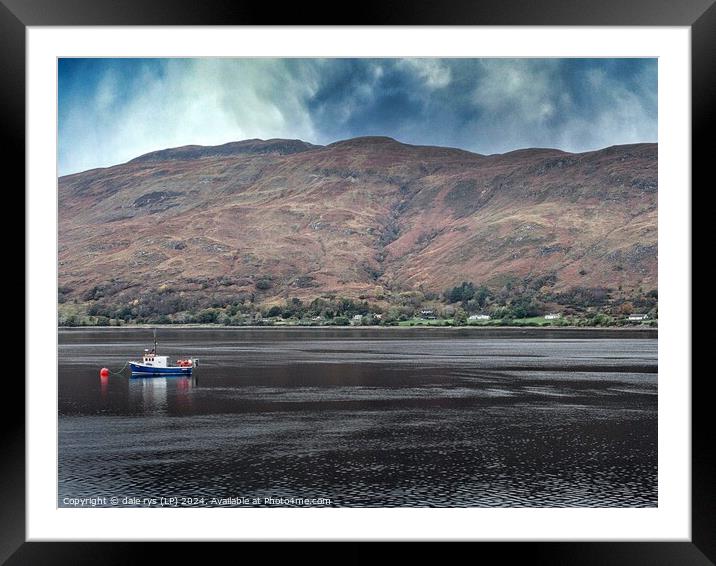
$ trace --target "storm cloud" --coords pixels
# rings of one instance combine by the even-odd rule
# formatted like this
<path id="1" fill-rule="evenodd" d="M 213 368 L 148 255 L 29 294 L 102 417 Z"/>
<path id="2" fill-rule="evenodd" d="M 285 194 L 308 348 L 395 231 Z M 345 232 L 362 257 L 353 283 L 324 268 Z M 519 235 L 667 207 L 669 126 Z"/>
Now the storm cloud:
<path id="1" fill-rule="evenodd" d="M 249 138 L 296 138 L 320 144 L 358 136 L 385 135 L 406 143 L 457 147 L 484 154 L 499 153 L 527 147 L 553 147 L 576 153 L 617 144 L 657 141 L 657 59 L 267 59 L 94 59 L 59 59 L 59 171 L 61 175 L 121 163 L 148 151 L 190 144 L 211 145 Z"/>

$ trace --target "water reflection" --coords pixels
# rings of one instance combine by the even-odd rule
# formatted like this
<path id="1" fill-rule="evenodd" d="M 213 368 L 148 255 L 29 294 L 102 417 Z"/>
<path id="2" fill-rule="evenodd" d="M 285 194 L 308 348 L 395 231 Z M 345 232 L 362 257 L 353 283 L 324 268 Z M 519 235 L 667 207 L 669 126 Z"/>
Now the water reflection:
<path id="1" fill-rule="evenodd" d="M 156 416 L 186 413 L 192 408 L 192 391 L 196 384 L 192 377 L 184 376 L 174 377 L 136 377 L 128 378 L 128 398 L 130 406 L 140 409 L 141 413 L 148 416 Z"/>
<path id="2" fill-rule="evenodd" d="M 103 402 L 106 402 L 108 397 L 109 379 L 109 375 L 100 376 L 100 396 Z"/>

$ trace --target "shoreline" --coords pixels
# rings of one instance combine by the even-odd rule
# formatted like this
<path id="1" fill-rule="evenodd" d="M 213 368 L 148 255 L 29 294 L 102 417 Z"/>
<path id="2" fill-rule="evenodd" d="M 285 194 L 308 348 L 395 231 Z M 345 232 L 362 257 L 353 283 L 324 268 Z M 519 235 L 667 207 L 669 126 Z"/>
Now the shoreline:
<path id="1" fill-rule="evenodd" d="M 658 327 L 586 327 L 564 326 L 429 326 L 268 326 L 230 326 L 206 324 L 166 325 L 137 325 L 120 326 L 58 326 L 58 331 L 76 332 L 81 331 L 96 331 L 103 332 L 113 330 L 123 331 L 160 329 L 164 330 L 225 331 L 236 332 L 249 331 L 267 333 L 291 333 L 310 332 L 318 334 L 329 334 L 358 335 L 367 333 L 384 334 L 392 333 L 417 336 L 434 334 L 469 336 L 490 336 L 497 337 L 501 335 L 535 337 L 538 333 L 550 337 L 567 336 L 571 337 L 580 336 L 586 337 L 593 336 L 605 337 L 610 334 L 615 337 L 658 338 Z"/>
<path id="2" fill-rule="evenodd" d="M 197 329 L 201 328 L 222 329 L 260 329 L 273 330 L 296 329 L 322 329 L 333 330 L 337 329 L 354 330 L 363 330 L 367 329 L 384 330 L 401 329 L 412 330 L 416 329 L 445 330 L 486 329 L 518 329 L 541 330 L 567 330 L 634 331 L 657 331 L 659 327 L 621 326 L 602 327 L 596 326 L 555 326 L 543 325 L 539 326 L 523 325 L 506 326 L 496 325 L 465 325 L 461 326 L 447 325 L 442 326 L 436 325 L 392 326 L 372 325 L 336 325 L 332 326 L 326 325 L 239 325 L 207 324 L 145 324 L 129 324 L 118 326 L 101 326 L 97 325 L 75 326 L 66 326 L 58 325 L 57 329 L 117 329 L 150 328 L 177 329 L 184 328 Z"/>

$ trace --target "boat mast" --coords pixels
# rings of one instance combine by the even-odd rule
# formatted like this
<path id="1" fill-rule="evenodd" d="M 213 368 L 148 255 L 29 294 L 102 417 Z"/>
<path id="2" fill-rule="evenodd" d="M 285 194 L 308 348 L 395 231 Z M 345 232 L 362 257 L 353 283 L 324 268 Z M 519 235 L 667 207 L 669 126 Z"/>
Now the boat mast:
<path id="1" fill-rule="evenodd" d="M 155 357 L 157 354 L 157 344 L 156 329 L 153 330 L 154 338 L 154 350 L 153 350 Z"/>

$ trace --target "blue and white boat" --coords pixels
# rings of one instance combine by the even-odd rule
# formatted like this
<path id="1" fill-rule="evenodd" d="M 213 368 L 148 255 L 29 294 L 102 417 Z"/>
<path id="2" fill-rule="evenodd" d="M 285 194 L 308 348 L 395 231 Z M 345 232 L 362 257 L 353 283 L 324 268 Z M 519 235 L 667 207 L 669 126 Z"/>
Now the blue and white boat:
<path id="1" fill-rule="evenodd" d="M 140 377 L 156 376 L 179 375 L 191 375 L 194 368 L 198 366 L 198 359 L 194 358 L 181 359 L 176 361 L 176 365 L 169 365 L 168 356 L 163 356 L 157 355 L 157 342 L 155 333 L 154 342 L 154 347 L 151 349 L 145 349 L 141 361 L 128 361 L 133 376 Z"/>

